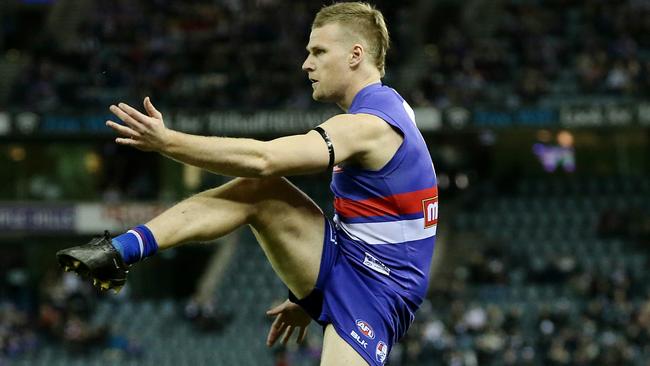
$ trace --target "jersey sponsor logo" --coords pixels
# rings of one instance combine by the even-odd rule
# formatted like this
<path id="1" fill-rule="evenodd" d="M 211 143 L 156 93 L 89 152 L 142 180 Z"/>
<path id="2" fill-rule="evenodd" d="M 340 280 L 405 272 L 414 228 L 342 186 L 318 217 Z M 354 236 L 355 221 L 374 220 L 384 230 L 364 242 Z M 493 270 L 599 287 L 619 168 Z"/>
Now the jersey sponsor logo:
<path id="1" fill-rule="evenodd" d="M 422 206 L 424 217 L 424 229 L 429 228 L 437 225 L 438 219 L 438 196 L 431 198 L 422 200 Z"/>
<path id="2" fill-rule="evenodd" d="M 387 276 L 390 276 L 390 268 L 389 268 L 376 258 L 368 253 L 366 251 L 363 264 L 369 268 L 379 273 L 383 274 Z"/>
<path id="3" fill-rule="evenodd" d="M 375 338 L 375 334 L 373 329 L 370 325 L 370 324 L 363 320 L 359 319 L 356 322 L 357 327 L 361 333 L 365 336 L 370 339 L 374 339 Z"/>
<path id="4" fill-rule="evenodd" d="M 383 364 L 385 361 L 387 357 L 388 353 L 388 347 L 383 341 L 379 341 L 376 348 L 376 360 L 381 363 Z"/>
<path id="5" fill-rule="evenodd" d="M 353 330 L 352 330 L 350 334 L 360 345 L 364 347 L 364 349 L 367 348 L 368 342 L 361 338 L 361 336 Z"/>

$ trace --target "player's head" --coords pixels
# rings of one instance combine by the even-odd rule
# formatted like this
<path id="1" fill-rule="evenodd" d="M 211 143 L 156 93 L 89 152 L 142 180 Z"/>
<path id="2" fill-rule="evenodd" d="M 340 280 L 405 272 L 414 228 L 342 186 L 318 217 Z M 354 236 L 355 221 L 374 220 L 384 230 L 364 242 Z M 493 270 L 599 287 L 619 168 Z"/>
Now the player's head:
<path id="1" fill-rule="evenodd" d="M 338 3 L 324 7 L 318 12 L 314 20 L 307 49 L 309 53 L 302 67 L 309 75 L 310 79 L 318 81 L 313 84 L 313 98 L 322 101 L 337 101 L 345 90 L 348 84 L 356 78 L 367 78 L 375 74 L 378 78 L 384 75 L 386 53 L 389 46 L 389 36 L 383 16 L 379 11 L 367 3 L 356 2 Z"/>

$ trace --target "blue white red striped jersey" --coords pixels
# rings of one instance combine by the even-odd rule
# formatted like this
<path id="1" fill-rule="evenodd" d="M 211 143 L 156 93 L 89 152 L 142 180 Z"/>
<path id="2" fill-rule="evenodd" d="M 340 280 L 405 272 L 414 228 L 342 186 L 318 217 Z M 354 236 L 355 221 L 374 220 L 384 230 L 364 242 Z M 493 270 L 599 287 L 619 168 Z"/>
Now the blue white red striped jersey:
<path id="1" fill-rule="evenodd" d="M 331 189 L 335 197 L 335 222 L 339 233 L 343 233 L 352 240 L 343 242 L 342 249 L 362 265 L 373 270 L 373 276 L 419 304 L 426 293 L 428 272 L 434 248 L 438 217 L 438 196 L 435 172 L 426 144 L 416 125 L 413 110 L 395 90 L 378 82 L 367 86 L 356 95 L 348 112 L 352 114 L 369 114 L 379 117 L 399 131 L 404 137 L 402 144 L 389 162 L 378 171 L 364 170 L 357 166 L 347 165 L 334 167 Z"/>

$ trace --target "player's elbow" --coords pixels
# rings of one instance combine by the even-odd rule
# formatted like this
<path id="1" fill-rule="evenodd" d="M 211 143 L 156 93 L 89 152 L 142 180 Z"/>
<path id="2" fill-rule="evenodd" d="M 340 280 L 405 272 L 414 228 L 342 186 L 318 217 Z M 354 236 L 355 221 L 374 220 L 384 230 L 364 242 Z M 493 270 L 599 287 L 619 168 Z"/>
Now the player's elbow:
<path id="1" fill-rule="evenodd" d="M 259 158 L 254 168 L 254 173 L 256 178 L 267 178 L 276 176 L 273 166 L 272 162 L 268 160 L 268 157 L 264 156 Z"/>
<path id="2" fill-rule="evenodd" d="M 271 150 L 266 147 L 268 146 L 263 146 L 255 158 L 255 160 L 251 168 L 253 175 L 257 178 L 268 178 L 273 177 L 280 176 L 280 167 L 276 160 L 277 160 Z"/>
<path id="3" fill-rule="evenodd" d="M 272 141 L 264 142 L 264 144 L 259 155 L 257 170 L 260 178 L 265 178 L 280 177 L 288 175 L 301 174 L 305 173 L 306 171 L 305 167 L 300 164 L 295 157 L 285 149 L 278 147 L 278 144 Z"/>

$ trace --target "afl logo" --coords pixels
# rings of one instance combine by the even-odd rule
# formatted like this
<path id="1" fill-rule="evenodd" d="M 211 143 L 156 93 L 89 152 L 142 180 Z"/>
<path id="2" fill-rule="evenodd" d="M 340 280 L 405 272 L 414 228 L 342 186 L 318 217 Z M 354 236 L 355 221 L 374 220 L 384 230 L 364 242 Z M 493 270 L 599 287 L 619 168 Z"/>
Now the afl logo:
<path id="1" fill-rule="evenodd" d="M 387 357 L 388 353 L 388 347 L 383 341 L 379 341 L 376 348 L 376 359 L 379 363 L 383 364 L 385 361 Z"/>
<path id="2" fill-rule="evenodd" d="M 432 227 L 437 224 L 438 220 L 438 196 L 428 199 L 422 200 L 424 219 L 424 227 L 427 228 Z"/>
<path id="3" fill-rule="evenodd" d="M 372 328 L 368 323 L 363 320 L 356 320 L 356 324 L 360 332 L 365 336 L 370 339 L 374 339 L 375 338 L 375 334 L 373 329 Z"/>

